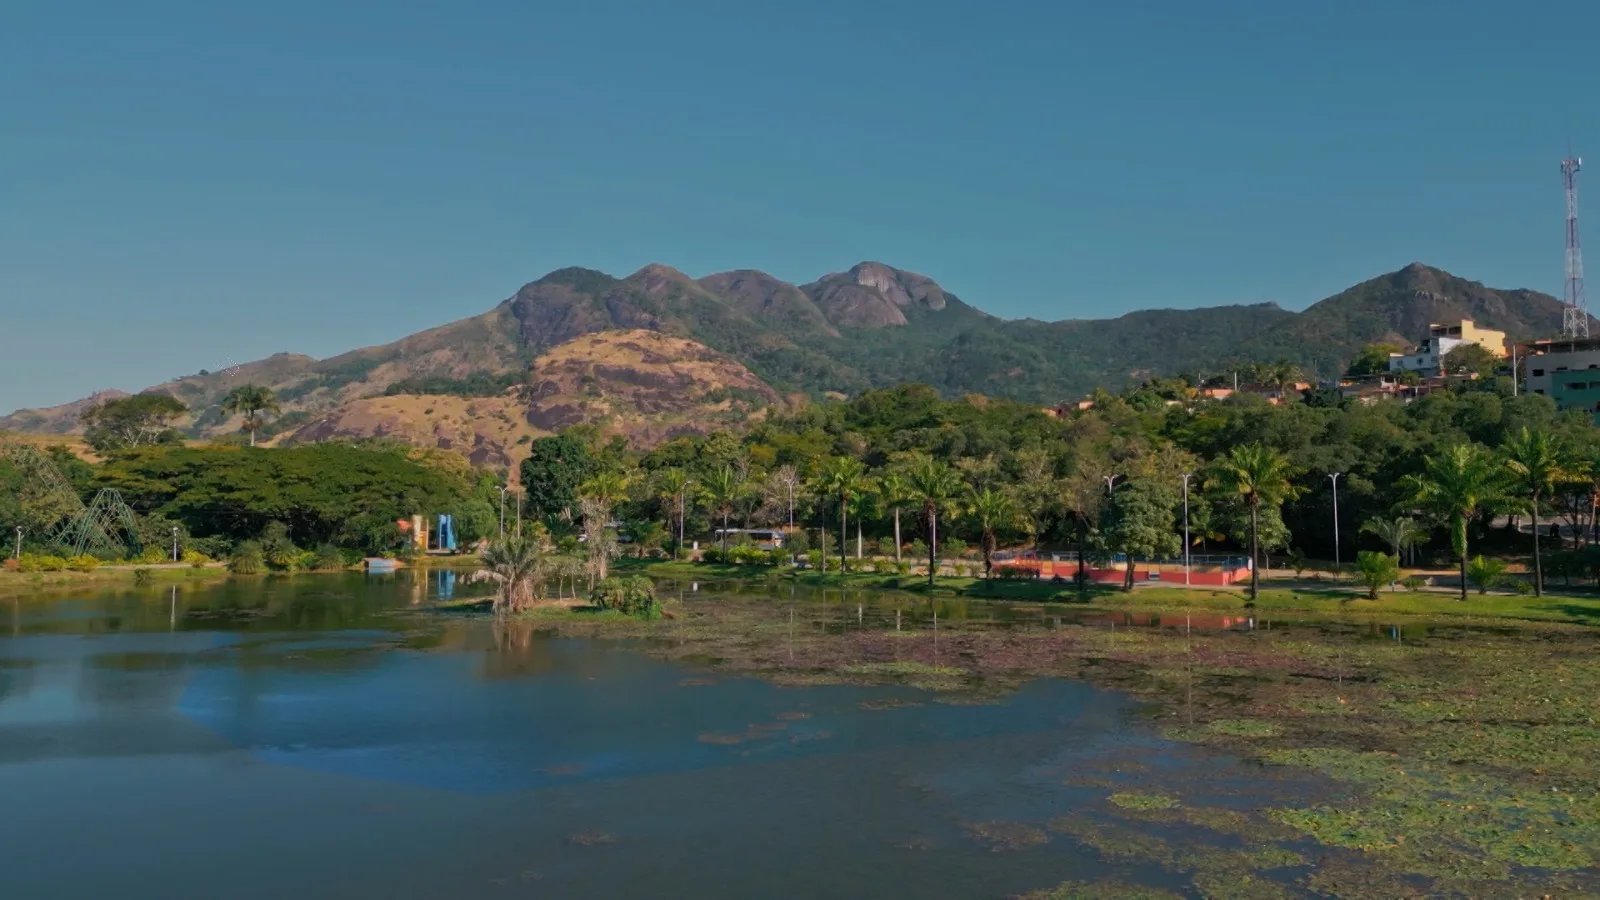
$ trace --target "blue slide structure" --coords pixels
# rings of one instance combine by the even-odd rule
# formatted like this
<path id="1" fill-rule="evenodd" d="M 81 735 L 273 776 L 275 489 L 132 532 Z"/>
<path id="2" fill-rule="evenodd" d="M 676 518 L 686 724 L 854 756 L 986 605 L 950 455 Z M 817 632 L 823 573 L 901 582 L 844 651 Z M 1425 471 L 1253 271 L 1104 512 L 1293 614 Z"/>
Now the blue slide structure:
<path id="1" fill-rule="evenodd" d="M 438 518 L 437 534 L 438 538 L 438 549 L 453 551 L 457 549 L 457 539 L 452 515 L 442 513 Z"/>

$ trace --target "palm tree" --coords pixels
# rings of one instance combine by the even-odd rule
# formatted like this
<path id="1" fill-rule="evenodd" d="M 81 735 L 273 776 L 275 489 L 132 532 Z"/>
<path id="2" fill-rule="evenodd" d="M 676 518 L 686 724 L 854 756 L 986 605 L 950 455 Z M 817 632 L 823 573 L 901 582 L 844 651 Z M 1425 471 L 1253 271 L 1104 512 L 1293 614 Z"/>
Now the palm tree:
<path id="1" fill-rule="evenodd" d="M 608 511 L 618 502 L 626 497 L 627 490 L 632 480 L 632 476 L 613 470 L 597 473 L 579 486 L 578 493 L 580 497 L 593 500 Z"/>
<path id="2" fill-rule="evenodd" d="M 474 580 L 493 580 L 499 585 L 500 591 L 493 605 L 497 613 L 521 611 L 538 599 L 538 586 L 545 575 L 549 556 L 549 546 L 543 534 L 536 531 L 526 536 L 508 535 L 490 542 L 481 559 L 482 568 L 472 575 Z"/>
<path id="3" fill-rule="evenodd" d="M 865 476 L 865 466 L 855 457 L 836 457 L 826 462 L 819 474 L 819 493 L 839 499 L 840 521 L 841 557 L 845 554 L 845 545 L 848 539 L 848 511 L 850 504 L 862 495 Z"/>
<path id="4" fill-rule="evenodd" d="M 1397 560 L 1407 551 L 1417 543 L 1422 534 L 1421 528 L 1415 519 L 1405 516 L 1399 516 L 1393 519 L 1373 518 L 1362 525 L 1360 532 L 1373 535 L 1391 547 L 1393 554 Z"/>
<path id="5" fill-rule="evenodd" d="M 674 467 L 658 472 L 656 484 L 659 499 L 672 504 L 677 516 L 677 540 L 674 550 L 674 559 L 679 558 L 679 551 L 684 540 L 684 532 L 687 500 L 693 486 L 693 481 L 683 469 Z"/>
<path id="6" fill-rule="evenodd" d="M 1413 501 L 1431 509 L 1448 520 L 1451 530 L 1452 547 L 1459 559 L 1461 579 L 1461 600 L 1467 600 L 1468 535 L 1467 530 L 1468 521 L 1482 511 L 1492 508 L 1503 500 L 1505 468 L 1480 446 L 1464 442 L 1441 454 L 1427 458 L 1423 474 L 1409 476 L 1405 479 Z"/>
<path id="7" fill-rule="evenodd" d="M 724 466 L 720 469 L 713 471 L 701 486 L 703 496 L 712 509 L 721 516 L 723 526 L 721 531 L 722 551 L 726 555 L 728 544 L 728 520 L 743 492 L 743 482 L 736 470 L 731 466 Z"/>
<path id="8" fill-rule="evenodd" d="M 1018 517 L 1019 509 L 1014 499 L 1007 494 L 987 487 L 981 490 L 971 490 L 966 509 L 977 519 L 981 534 L 980 541 L 986 580 L 992 574 L 992 554 L 997 544 L 997 530 L 1013 526 Z"/>
<path id="9" fill-rule="evenodd" d="M 1218 461 L 1217 479 L 1224 488 L 1243 496 L 1250 512 L 1251 558 L 1251 601 L 1256 601 L 1259 593 L 1259 510 L 1263 503 L 1274 506 L 1299 493 L 1289 479 L 1292 471 L 1288 460 L 1277 450 L 1256 443 L 1235 447 Z"/>
<path id="10" fill-rule="evenodd" d="M 273 391 L 265 387 L 254 385 L 242 385 L 231 390 L 224 398 L 220 404 L 222 411 L 231 415 L 240 413 L 244 414 L 243 426 L 250 434 L 250 446 L 254 447 L 257 430 L 265 424 L 265 417 L 269 415 L 277 415 L 281 410 Z"/>
<path id="11" fill-rule="evenodd" d="M 1534 596 L 1542 596 L 1543 576 L 1540 548 L 1539 514 L 1541 502 L 1554 488 L 1556 482 L 1565 479 L 1570 465 L 1566 452 L 1557 440 L 1544 431 L 1532 431 L 1524 426 L 1520 431 L 1506 442 L 1503 448 L 1505 466 L 1509 473 L 1508 486 L 1510 492 L 1517 494 L 1519 501 L 1525 502 L 1531 518 L 1534 549 Z"/>
<path id="12" fill-rule="evenodd" d="M 910 486 L 903 476 L 895 472 L 889 472 L 878 481 L 878 494 L 880 503 L 892 513 L 894 528 L 894 553 L 896 565 L 900 564 L 902 552 L 901 515 L 902 510 L 913 498 Z"/>
<path id="13" fill-rule="evenodd" d="M 960 488 L 960 479 L 950 467 L 924 454 L 914 461 L 908 472 L 908 481 L 912 494 L 912 500 L 920 504 L 929 529 L 929 586 L 933 586 L 937 565 L 937 525 L 940 506 L 947 506 Z"/>

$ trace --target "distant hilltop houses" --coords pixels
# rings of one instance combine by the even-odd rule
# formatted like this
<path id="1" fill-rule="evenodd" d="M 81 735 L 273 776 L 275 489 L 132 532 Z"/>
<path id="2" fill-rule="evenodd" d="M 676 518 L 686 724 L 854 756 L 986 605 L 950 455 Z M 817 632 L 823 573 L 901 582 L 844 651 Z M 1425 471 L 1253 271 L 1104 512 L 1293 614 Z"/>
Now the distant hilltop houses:
<path id="1" fill-rule="evenodd" d="M 1159 392 L 1167 405 L 1226 399 L 1236 394 L 1257 396 L 1274 405 L 1297 400 L 1314 390 L 1336 390 L 1342 398 L 1367 403 L 1388 397 L 1404 402 L 1497 372 L 1517 379 L 1517 390 L 1551 397 L 1559 409 L 1589 411 L 1600 425 L 1600 339 L 1572 338 L 1510 342 L 1505 332 L 1480 326 L 1468 318 L 1448 323 L 1433 323 L 1409 352 L 1389 352 L 1385 361 L 1380 348 L 1354 364 L 1344 378 L 1315 383 L 1294 376 L 1282 366 L 1247 366 L 1231 376 L 1232 384 L 1217 384 L 1224 379 L 1212 379 L 1196 387 L 1193 383 L 1176 386 L 1158 379 L 1145 382 L 1146 387 Z M 1045 409 L 1046 414 L 1062 416 L 1092 408 L 1097 401 L 1091 397 Z"/>

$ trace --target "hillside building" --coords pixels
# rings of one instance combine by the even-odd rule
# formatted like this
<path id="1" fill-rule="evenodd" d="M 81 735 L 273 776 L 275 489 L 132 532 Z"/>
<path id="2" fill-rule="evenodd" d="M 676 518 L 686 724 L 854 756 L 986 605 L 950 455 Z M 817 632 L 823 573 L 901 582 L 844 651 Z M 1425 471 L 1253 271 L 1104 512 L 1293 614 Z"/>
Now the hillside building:
<path id="1" fill-rule="evenodd" d="M 1523 389 L 1529 392 L 1551 397 L 1559 409 L 1580 409 L 1591 413 L 1600 425 L 1600 338 L 1585 339 L 1554 339 L 1529 342 L 1516 346 L 1523 377 Z"/>
<path id="2" fill-rule="evenodd" d="M 1391 354 L 1389 360 L 1389 372 L 1413 371 L 1426 378 L 1440 376 L 1440 360 L 1452 350 L 1465 344 L 1479 344 L 1499 357 L 1506 357 L 1506 334 L 1500 331 L 1478 327 L 1472 320 L 1463 320 L 1452 324 L 1430 324 L 1428 335 L 1421 340 L 1415 350 L 1408 354 Z"/>

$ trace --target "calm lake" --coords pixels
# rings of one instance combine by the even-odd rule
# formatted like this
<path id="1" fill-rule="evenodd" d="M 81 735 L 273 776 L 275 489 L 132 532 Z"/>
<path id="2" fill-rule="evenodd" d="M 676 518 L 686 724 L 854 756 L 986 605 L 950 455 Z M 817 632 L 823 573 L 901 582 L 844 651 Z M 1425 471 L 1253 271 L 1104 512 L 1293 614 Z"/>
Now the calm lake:
<path id="1" fill-rule="evenodd" d="M 838 897 L 1001 898 L 1074 880 L 1124 879 L 1190 896 L 1188 879 L 1144 862 L 1116 862 L 1075 840 L 1033 826 L 1101 804 L 1107 792 L 1082 777 L 1137 765 L 1222 808 L 1292 802 L 1308 785 L 1198 748 L 1162 741 L 1146 710 L 1122 695 L 1072 680 L 1035 680 L 995 702 L 959 703 L 908 686 L 788 686 L 652 659 L 623 642 L 507 634 L 488 617 L 428 612 L 428 602 L 463 589 L 442 576 L 321 576 L 0 605 L 0 837 L 6 898 L 165 898 Z M 774 619 L 821 598 L 793 594 L 771 605 Z M 693 602 L 716 602 L 716 590 L 701 585 Z M 842 620 L 858 616 L 854 601 L 834 611 Z M 1306 870 L 1290 865 L 1277 874 L 1286 883 Z M 1316 845 L 1288 844 L 1315 859 Z"/>

